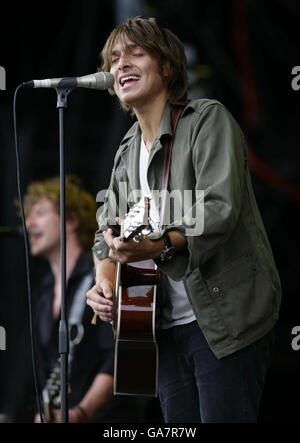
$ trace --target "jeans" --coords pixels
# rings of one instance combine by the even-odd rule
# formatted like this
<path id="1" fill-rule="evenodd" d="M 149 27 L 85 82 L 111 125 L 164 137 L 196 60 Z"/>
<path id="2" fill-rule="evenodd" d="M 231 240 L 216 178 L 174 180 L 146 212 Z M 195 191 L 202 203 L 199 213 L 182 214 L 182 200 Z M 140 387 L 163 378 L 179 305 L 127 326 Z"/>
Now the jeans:
<path id="1" fill-rule="evenodd" d="M 217 359 L 211 351 L 203 334 L 196 321 L 186 325 L 176 326 L 172 328 L 158 331 L 157 336 L 159 355 L 158 390 L 165 423 L 257 423 L 260 402 L 265 380 L 266 373 L 271 361 L 275 338 L 275 334 L 273 330 L 252 344 L 224 358 Z"/>

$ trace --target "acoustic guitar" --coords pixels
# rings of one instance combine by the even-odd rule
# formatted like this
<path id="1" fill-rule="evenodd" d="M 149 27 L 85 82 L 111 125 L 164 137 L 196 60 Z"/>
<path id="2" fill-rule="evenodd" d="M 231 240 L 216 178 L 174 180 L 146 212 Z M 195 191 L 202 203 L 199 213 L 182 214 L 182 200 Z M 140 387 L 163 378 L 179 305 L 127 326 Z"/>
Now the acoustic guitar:
<path id="1" fill-rule="evenodd" d="M 154 263 L 149 261 L 127 264 L 116 263 L 116 272 L 114 288 L 113 327 L 115 342 L 114 389 L 114 394 L 121 395 L 128 395 L 157 396 L 157 381 L 158 353 L 155 335 L 155 310 L 157 286 L 160 280 L 160 275 Z M 150 197 L 144 197 L 135 205 L 131 209 L 123 221 L 121 227 L 121 236 L 124 241 L 132 240 L 140 243 L 151 231 L 149 220 Z"/>

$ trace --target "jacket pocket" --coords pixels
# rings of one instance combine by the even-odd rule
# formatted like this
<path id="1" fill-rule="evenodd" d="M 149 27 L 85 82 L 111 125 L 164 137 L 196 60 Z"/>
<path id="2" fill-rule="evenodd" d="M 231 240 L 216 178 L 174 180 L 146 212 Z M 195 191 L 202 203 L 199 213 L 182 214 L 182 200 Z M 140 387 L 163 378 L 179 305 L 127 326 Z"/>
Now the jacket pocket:
<path id="1" fill-rule="evenodd" d="M 266 319 L 272 316 L 273 308 L 273 289 L 271 279 L 265 270 L 259 266 L 254 257 L 250 254 L 246 254 L 233 262 L 217 275 L 205 281 L 208 290 L 212 300 L 231 336 L 237 339 L 251 329 L 261 325 Z"/>

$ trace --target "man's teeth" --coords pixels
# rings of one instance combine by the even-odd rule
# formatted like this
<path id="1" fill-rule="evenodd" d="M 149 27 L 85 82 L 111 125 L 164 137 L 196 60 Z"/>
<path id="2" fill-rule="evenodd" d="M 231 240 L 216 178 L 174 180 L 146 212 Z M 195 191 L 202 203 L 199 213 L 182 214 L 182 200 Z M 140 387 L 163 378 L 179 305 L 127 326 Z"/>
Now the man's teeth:
<path id="1" fill-rule="evenodd" d="M 125 82 L 131 80 L 138 80 L 141 78 L 137 76 L 127 76 L 129 77 L 122 78 L 121 83 L 123 86 Z"/>

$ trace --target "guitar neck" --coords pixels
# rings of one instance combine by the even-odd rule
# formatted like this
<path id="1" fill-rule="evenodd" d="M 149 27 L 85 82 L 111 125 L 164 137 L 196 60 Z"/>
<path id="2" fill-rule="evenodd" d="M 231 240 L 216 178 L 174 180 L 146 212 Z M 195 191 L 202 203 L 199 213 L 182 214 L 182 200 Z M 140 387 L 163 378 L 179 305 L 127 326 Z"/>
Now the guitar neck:
<path id="1" fill-rule="evenodd" d="M 123 221 L 120 226 L 120 239 L 123 241 L 125 241 L 124 237 L 123 239 L 124 231 L 124 226 Z M 120 262 L 116 262 L 116 273 L 119 274 L 121 269 L 121 265 Z"/>
<path id="2" fill-rule="evenodd" d="M 120 237 L 123 242 L 124 240 L 124 236 L 123 238 L 124 234 L 124 223 L 122 222 L 120 226 Z"/>

